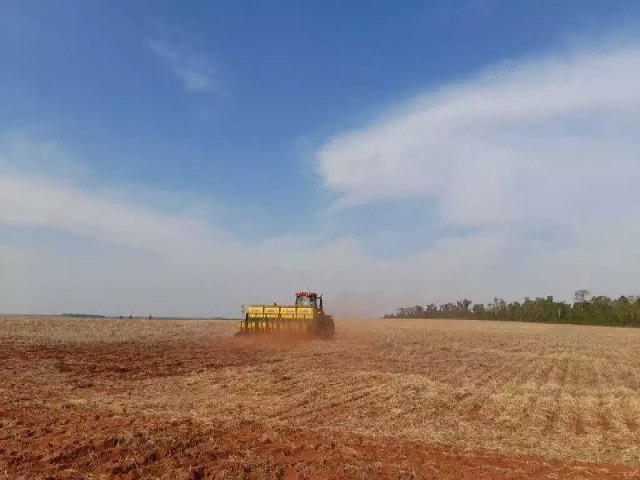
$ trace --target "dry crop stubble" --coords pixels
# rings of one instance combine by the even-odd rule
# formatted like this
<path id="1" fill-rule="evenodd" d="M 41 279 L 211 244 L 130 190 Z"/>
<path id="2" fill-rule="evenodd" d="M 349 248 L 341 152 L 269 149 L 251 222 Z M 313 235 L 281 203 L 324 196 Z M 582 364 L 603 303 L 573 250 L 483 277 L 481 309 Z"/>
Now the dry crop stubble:
<path id="1" fill-rule="evenodd" d="M 231 338 L 232 324 L 210 321 L 72 320 L 35 318 L 0 319 L 0 340 L 3 346 L 0 373 L 7 381 L 0 390 L 3 399 L 26 409 L 47 406 L 83 415 L 93 412 L 140 421 L 187 422 L 216 431 L 244 431 L 249 424 L 260 427 L 260 441 L 287 446 L 288 431 L 312 432 L 325 439 L 353 435 L 377 441 L 411 442 L 415 445 L 448 445 L 466 452 L 491 451 L 509 457 L 528 454 L 544 458 L 640 466 L 640 360 L 637 355 L 640 344 L 640 330 L 468 321 L 398 320 L 338 320 L 335 341 L 272 341 Z M 331 455 L 354 460 L 355 445 L 344 439 Z M 11 418 L 4 418 L 3 430 L 11 430 Z M 238 462 L 248 460 L 238 451 Z M 361 460 L 356 469 L 365 467 Z"/>

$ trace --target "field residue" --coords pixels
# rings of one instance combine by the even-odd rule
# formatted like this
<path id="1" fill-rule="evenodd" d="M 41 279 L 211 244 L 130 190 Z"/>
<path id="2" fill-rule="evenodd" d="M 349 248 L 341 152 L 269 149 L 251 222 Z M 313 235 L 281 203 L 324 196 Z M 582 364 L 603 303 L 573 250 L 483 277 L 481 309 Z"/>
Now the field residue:
<path id="1" fill-rule="evenodd" d="M 640 478 L 640 330 L 464 321 L 396 320 L 337 320 L 334 341 L 270 341 L 233 338 L 230 322 L 214 321 L 73 320 L 54 318 L 0 318 L 0 478 L 81 478 L 87 472 L 94 478 L 319 478 Z"/>

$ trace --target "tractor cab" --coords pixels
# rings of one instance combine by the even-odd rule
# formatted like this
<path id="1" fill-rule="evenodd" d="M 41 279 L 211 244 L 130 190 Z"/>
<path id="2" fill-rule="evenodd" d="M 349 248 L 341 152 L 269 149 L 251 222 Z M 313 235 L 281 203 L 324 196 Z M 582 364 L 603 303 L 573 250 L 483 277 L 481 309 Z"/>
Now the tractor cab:
<path id="1" fill-rule="evenodd" d="M 316 293 L 308 292 L 297 292 L 296 297 L 295 305 L 302 307 L 313 307 L 321 312 L 323 309 L 322 295 L 317 295 Z"/>

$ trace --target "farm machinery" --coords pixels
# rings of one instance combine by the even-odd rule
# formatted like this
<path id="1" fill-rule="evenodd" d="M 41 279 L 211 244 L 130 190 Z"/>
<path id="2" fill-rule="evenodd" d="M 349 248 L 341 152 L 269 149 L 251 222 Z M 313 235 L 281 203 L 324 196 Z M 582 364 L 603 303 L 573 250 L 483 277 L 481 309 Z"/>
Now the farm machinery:
<path id="1" fill-rule="evenodd" d="M 279 305 L 275 303 L 271 305 L 253 305 L 243 306 L 244 318 L 237 326 L 237 335 L 268 333 L 296 333 L 314 337 L 331 338 L 334 333 L 334 322 L 332 317 L 324 312 L 322 295 L 304 291 L 296 293 L 294 304 L 286 305 Z"/>

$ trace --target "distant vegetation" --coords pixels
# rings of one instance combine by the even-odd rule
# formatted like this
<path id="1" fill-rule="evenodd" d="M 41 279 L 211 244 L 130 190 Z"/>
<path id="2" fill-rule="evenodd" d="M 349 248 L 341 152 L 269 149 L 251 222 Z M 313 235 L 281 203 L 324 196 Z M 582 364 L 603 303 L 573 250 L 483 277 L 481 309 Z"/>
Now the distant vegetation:
<path id="1" fill-rule="evenodd" d="M 574 324 L 593 325 L 628 326 L 640 327 L 640 296 L 624 296 L 614 299 L 604 296 L 592 296 L 588 290 L 579 290 L 575 294 L 573 303 L 555 301 L 553 297 L 531 299 L 526 297 L 523 302 L 514 301 L 509 303 L 502 299 L 496 298 L 489 304 L 473 304 L 472 300 L 464 299 L 438 306 L 432 303 L 425 306 L 399 307 L 397 313 L 385 315 L 385 318 L 431 318 L 472 319 Z"/>

